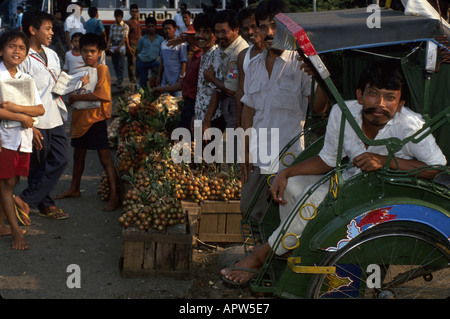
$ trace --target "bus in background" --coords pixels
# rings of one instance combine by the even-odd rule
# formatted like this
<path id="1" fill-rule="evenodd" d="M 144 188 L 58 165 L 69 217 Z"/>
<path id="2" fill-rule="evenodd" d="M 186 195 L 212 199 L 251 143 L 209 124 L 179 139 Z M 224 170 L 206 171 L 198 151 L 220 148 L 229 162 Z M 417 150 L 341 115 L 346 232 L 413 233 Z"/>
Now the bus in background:
<path id="1" fill-rule="evenodd" d="M 79 2 L 83 5 L 82 16 L 86 22 L 89 18 L 88 13 L 88 7 L 97 7 L 100 21 L 101 20 L 107 29 L 115 23 L 114 12 L 117 8 L 123 10 L 124 14 L 124 21 L 131 19 L 130 10 L 130 4 L 137 4 L 139 9 L 139 19 L 142 25 L 145 26 L 145 20 L 148 16 L 152 16 L 156 18 L 159 27 L 161 27 L 162 22 L 167 19 L 173 19 L 176 14 L 180 12 L 179 7 L 183 2 L 187 5 L 187 9 L 192 15 L 192 19 L 197 14 L 212 8 L 219 10 L 224 9 L 226 5 L 226 0 L 136 0 L 95 0 L 73 1 L 63 1 L 43 0 L 41 10 L 53 14 L 58 11 L 63 12 L 65 17 L 69 15 L 73 12 L 69 6 L 73 3 Z"/>

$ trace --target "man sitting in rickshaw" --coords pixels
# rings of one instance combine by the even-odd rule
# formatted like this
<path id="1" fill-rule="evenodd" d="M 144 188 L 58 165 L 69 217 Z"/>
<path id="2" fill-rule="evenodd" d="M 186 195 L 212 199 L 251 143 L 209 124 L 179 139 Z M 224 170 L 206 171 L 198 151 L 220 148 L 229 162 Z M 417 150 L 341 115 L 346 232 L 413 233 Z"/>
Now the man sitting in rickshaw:
<path id="1" fill-rule="evenodd" d="M 301 218 L 297 212 L 292 210 L 307 190 L 325 174 L 336 167 L 342 111 L 336 104 L 332 109 L 328 121 L 323 148 L 318 155 L 283 170 L 275 177 L 270 190 L 274 202 L 279 203 L 280 225 L 272 234 L 266 243 L 255 248 L 253 252 L 232 266 L 224 268 L 221 272 L 225 281 L 238 284 L 246 283 L 257 274 L 264 263 L 272 248 L 277 256 L 289 252 L 285 247 L 294 247 L 289 241 L 298 239 L 285 237 L 284 246 L 276 243 L 285 220 L 293 213 L 296 215 L 288 227 L 286 234 L 301 235 L 307 223 L 306 218 Z M 374 140 L 385 139 L 392 137 L 403 139 L 418 131 L 424 124 L 423 117 L 404 106 L 407 95 L 407 88 L 401 68 L 397 62 L 376 62 L 366 69 L 361 75 L 356 92 L 356 100 L 345 102 L 348 108 L 367 138 Z M 386 145 L 364 145 L 347 121 L 344 133 L 342 157 L 348 156 L 351 166 L 343 172 L 342 177 L 346 180 L 362 171 L 369 172 L 385 167 L 388 153 Z M 390 169 L 407 171 L 428 165 L 446 165 L 446 159 L 436 142 L 431 133 L 418 143 L 407 142 L 388 165 Z M 307 199 L 308 208 L 319 206 L 329 192 L 329 183 L 323 183 Z M 418 177 L 430 179 L 436 175 L 437 171 L 429 169 L 421 172 Z M 302 212 L 303 217 L 307 213 Z"/>

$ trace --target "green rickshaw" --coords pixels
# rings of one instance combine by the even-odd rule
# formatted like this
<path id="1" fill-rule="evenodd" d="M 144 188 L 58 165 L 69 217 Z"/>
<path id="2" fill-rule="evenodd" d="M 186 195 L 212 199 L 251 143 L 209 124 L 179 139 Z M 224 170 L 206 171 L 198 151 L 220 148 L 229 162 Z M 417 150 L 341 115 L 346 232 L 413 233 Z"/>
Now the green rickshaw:
<path id="1" fill-rule="evenodd" d="M 287 227 L 297 213 L 301 216 L 305 201 L 314 189 L 327 182 L 330 186 L 327 197 L 308 219 L 308 224 L 294 246 L 284 247 L 290 250 L 288 256 L 277 256 L 271 251 L 261 270 L 249 283 L 252 291 L 284 298 L 448 298 L 450 293 L 450 170 L 448 166 L 429 166 L 413 171 L 396 171 L 385 168 L 370 173 L 364 172 L 344 181 L 341 174 L 348 164 L 343 158 L 337 161 L 335 168 L 318 181 L 306 195 L 298 199 L 297 205 L 284 225 L 275 245 L 283 245 L 286 238 L 294 235 L 286 232 Z M 367 145 L 385 145 L 389 152 L 388 158 L 395 160 L 395 153 L 408 142 L 417 143 L 432 133 L 446 158 L 450 158 L 450 144 L 447 139 L 450 135 L 450 48 L 447 41 L 450 30 L 443 21 L 420 16 L 412 16 L 387 8 L 379 9 L 380 28 L 368 28 L 367 20 L 372 13 L 363 8 L 323 12 L 278 14 L 275 18 L 277 24 L 276 43 L 279 48 L 296 50 L 312 64 L 318 73 L 317 82 L 324 87 L 333 101 L 341 108 L 343 116 L 360 139 Z M 380 59 L 399 59 L 411 93 L 407 106 L 422 115 L 426 122 L 421 130 L 404 140 L 393 138 L 372 141 L 365 136 L 346 106 L 345 100 L 353 99 L 358 76 L 367 64 Z M 249 253 L 252 246 L 264 243 L 280 223 L 277 205 L 272 201 L 261 223 L 248 219 L 252 207 L 243 215 L 242 228 L 244 246 Z M 293 162 L 297 163 L 318 154 L 323 144 L 323 136 L 312 138 L 315 128 L 313 124 L 303 132 L 310 144 Z M 420 179 L 417 174 L 429 168 L 440 170 L 433 180 Z M 336 62 L 330 73 L 321 58 Z M 339 148 L 341 153 L 344 124 L 341 125 Z M 279 156 L 282 161 L 286 154 L 282 151 Z M 272 176 L 266 178 L 269 185 Z"/>

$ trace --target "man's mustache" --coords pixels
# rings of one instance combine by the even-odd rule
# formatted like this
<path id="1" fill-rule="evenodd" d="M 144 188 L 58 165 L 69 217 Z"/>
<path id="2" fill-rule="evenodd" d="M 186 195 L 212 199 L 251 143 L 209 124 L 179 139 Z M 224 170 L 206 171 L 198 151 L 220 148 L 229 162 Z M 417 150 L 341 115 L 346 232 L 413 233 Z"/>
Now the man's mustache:
<path id="1" fill-rule="evenodd" d="M 273 41 L 274 37 L 272 36 L 266 36 L 264 40 L 265 41 Z"/>
<path id="2" fill-rule="evenodd" d="M 363 113 L 366 114 L 371 114 L 375 112 L 381 112 L 381 113 L 389 118 L 391 118 L 392 117 L 390 113 L 386 110 L 381 110 L 381 111 L 376 107 L 372 107 L 364 109 L 363 108 Z"/>

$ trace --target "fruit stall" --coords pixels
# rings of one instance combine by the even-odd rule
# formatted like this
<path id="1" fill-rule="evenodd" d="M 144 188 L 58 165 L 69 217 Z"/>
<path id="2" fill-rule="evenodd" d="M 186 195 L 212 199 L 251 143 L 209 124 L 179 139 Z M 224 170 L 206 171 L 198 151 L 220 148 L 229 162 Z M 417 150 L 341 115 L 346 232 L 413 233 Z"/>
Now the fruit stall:
<path id="1" fill-rule="evenodd" d="M 123 276 L 136 276 L 162 274 L 185 275 L 189 266 L 190 250 L 198 242 L 241 242 L 240 227 L 241 214 L 239 209 L 241 186 L 239 175 L 238 164 L 208 163 L 195 161 L 176 163 L 171 159 L 171 153 L 174 147 L 179 147 L 180 141 L 171 141 L 171 132 L 178 126 L 183 100 L 169 95 L 153 96 L 148 90 L 132 93 L 126 93 L 120 98 L 115 111 L 116 116 L 108 128 L 108 133 L 111 147 L 116 149 L 116 164 L 119 175 L 123 211 L 118 221 L 123 228 L 122 237 L 123 241 L 122 272 Z M 109 185 L 104 172 L 97 192 L 102 200 L 109 200 Z M 195 142 L 191 142 L 191 159 L 194 155 Z"/>

